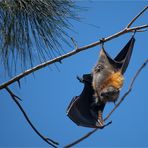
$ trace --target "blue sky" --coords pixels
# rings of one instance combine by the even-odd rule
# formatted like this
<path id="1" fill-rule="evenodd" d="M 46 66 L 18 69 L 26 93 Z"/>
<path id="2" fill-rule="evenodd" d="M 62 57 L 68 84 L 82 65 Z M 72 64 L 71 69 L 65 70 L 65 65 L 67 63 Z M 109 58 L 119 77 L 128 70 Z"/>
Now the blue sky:
<path id="1" fill-rule="evenodd" d="M 62 146 L 67 144 L 80 137 L 90 131 L 92 129 L 76 126 L 66 115 L 66 109 L 73 96 L 80 94 L 83 88 L 83 85 L 79 83 L 76 77 L 77 75 L 81 76 L 86 73 L 90 73 L 98 58 L 98 54 L 100 50 L 100 46 L 96 46 L 96 47 L 89 49 L 71 57 L 63 60 L 63 64 L 57 64 L 60 71 L 58 71 L 54 65 L 49 66 L 52 68 L 47 67 L 38 71 L 34 75 L 30 75 L 21 80 L 22 86 L 20 90 L 15 82 L 10 88 L 23 100 L 22 105 L 28 114 L 32 121 L 39 131 L 50 138 L 57 140 Z M 117 146 L 124 147 L 130 147 L 134 146 L 141 147 L 148 147 L 148 127 L 147 129 L 148 121 L 147 115 L 148 113 L 148 96 L 147 92 L 148 72 L 147 66 L 141 73 L 135 82 L 134 87 L 131 93 L 113 114 L 108 121 L 112 120 L 113 122 L 109 127 L 97 132 L 87 139 L 80 143 L 77 147 L 113 147 Z M 119 2 L 115 1 L 93 1 L 77 1 L 77 4 L 84 7 L 87 7 L 87 11 L 83 11 L 79 14 L 82 18 L 81 23 L 72 21 L 74 31 L 69 31 L 69 35 L 73 37 L 76 40 L 79 47 L 86 45 L 113 34 L 119 31 L 125 27 L 137 13 L 139 13 L 148 3 L 145 1 L 123 1 Z M 2 90 L 0 94 L 0 147 L 48 147 L 48 145 L 37 136 L 32 130 L 17 107 L 11 99 L 5 90 Z M 125 83 L 121 93 L 121 97 L 127 89 L 132 77 L 140 66 L 148 56 L 148 32 L 142 32 L 135 35 L 136 41 L 130 64 L 125 75 Z M 115 56 L 119 51 L 127 42 L 130 38 L 132 34 L 127 34 L 105 43 L 105 48 L 111 56 Z M 147 12 L 135 22 L 133 26 L 147 24 L 148 22 L 148 12 Z M 109 104 L 105 109 L 104 116 L 115 106 L 113 104 Z M 1 83 L 9 79 L 9 78 L 4 77 L 3 71 L 0 69 Z M 68 52 L 73 49 L 64 45 L 64 50 Z"/>

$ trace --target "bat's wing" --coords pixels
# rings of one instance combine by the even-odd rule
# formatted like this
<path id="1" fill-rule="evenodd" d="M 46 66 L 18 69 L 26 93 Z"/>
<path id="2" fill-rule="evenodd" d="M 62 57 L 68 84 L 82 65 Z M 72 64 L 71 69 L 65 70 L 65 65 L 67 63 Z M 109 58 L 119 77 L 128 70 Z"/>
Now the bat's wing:
<path id="1" fill-rule="evenodd" d="M 121 69 L 123 75 L 126 70 L 129 64 L 131 57 L 135 41 L 135 39 L 132 35 L 132 37 L 125 46 L 115 58 L 114 60 L 119 63 L 121 64 Z"/>
<path id="2" fill-rule="evenodd" d="M 71 102 L 67 109 L 67 116 L 74 122 L 78 125 L 81 126 L 94 128 L 98 126 L 99 126 L 98 119 L 98 110 L 102 110 L 103 111 L 105 104 L 101 104 L 99 107 L 95 108 L 93 105 L 94 101 L 94 96 L 93 98 L 94 91 L 92 87 L 92 78 L 91 74 L 85 74 L 87 75 L 83 75 L 83 78 L 84 88 L 82 92 L 79 96 L 74 97 Z"/>
<path id="3" fill-rule="evenodd" d="M 124 74 L 129 64 L 133 49 L 135 41 L 135 38 L 132 36 L 130 40 L 128 42 L 124 47 L 114 59 L 111 58 L 107 52 L 103 49 L 102 50 L 106 56 L 106 57 L 108 61 L 115 69 L 120 70 L 121 70 L 121 73 Z"/>

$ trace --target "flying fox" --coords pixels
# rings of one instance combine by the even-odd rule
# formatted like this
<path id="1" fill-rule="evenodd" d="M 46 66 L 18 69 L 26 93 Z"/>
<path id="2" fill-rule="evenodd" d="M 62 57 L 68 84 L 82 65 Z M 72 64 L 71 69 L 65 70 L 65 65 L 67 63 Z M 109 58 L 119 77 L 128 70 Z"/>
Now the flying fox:
<path id="1" fill-rule="evenodd" d="M 119 96 L 121 88 L 122 88 L 124 82 L 124 78 L 123 74 L 124 74 L 129 64 L 131 57 L 135 41 L 135 39 L 133 35 L 131 38 L 121 51 L 120 51 L 114 59 L 110 57 L 110 55 L 106 52 L 104 48 L 101 49 L 99 59 L 96 65 L 93 69 L 91 73 L 87 74 L 84 74 L 82 78 L 77 77 L 79 78 L 77 79 L 84 84 L 84 88 L 81 94 L 78 96 L 73 97 L 67 109 L 67 116 L 74 122 L 79 126 L 94 128 L 102 127 L 104 124 L 103 118 L 102 116 L 105 105 L 109 102 L 116 102 Z"/>

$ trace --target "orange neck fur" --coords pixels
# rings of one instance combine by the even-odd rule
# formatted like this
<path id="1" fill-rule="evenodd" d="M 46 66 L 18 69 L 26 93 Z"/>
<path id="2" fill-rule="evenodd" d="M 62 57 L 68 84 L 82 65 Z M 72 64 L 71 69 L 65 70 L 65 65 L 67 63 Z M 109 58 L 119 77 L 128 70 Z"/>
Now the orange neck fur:
<path id="1" fill-rule="evenodd" d="M 105 87 L 112 86 L 117 89 L 120 89 L 123 85 L 124 78 L 122 74 L 120 73 L 122 72 L 117 71 L 119 72 L 115 72 L 108 77 L 106 81 L 105 81 L 101 87 L 101 89 L 104 89 Z"/>

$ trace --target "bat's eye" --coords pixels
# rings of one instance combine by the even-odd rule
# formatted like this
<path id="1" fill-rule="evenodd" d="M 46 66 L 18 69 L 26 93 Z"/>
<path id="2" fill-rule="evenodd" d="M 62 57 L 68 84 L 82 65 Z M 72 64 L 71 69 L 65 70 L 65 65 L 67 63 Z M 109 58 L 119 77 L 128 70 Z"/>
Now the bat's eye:
<path id="1" fill-rule="evenodd" d="M 104 66 L 100 64 L 97 64 L 95 68 L 96 71 L 99 72 L 103 70 L 104 68 Z"/>

